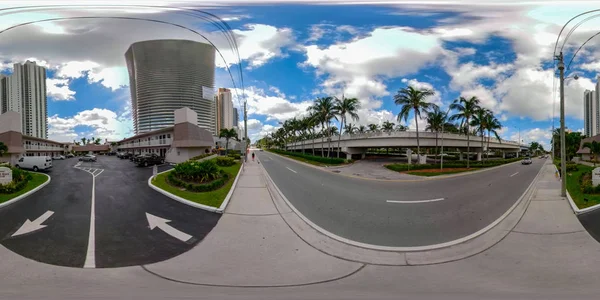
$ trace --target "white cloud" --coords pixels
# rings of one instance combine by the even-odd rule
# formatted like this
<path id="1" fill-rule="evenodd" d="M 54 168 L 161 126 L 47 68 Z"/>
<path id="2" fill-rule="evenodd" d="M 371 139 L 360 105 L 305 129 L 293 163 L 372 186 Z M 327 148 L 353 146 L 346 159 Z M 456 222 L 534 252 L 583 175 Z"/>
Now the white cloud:
<path id="1" fill-rule="evenodd" d="M 49 139 L 64 142 L 68 142 L 74 139 L 78 140 L 82 137 L 88 138 L 92 136 L 110 140 L 118 140 L 132 134 L 132 121 L 123 114 L 119 115 L 112 111 L 107 109 L 93 108 L 94 109 L 82 111 L 71 117 L 60 117 L 56 115 L 48 117 L 48 131 Z M 92 132 L 86 132 L 81 136 L 75 131 L 76 127 L 83 125 L 92 127 Z"/>
<path id="2" fill-rule="evenodd" d="M 312 105 L 312 101 L 292 102 L 285 98 L 285 95 L 281 94 L 272 95 L 267 93 L 262 89 L 251 86 L 252 87 L 246 87 L 246 95 L 248 114 L 250 116 L 254 115 L 261 116 L 265 116 L 267 121 L 284 121 L 292 118 L 306 112 L 307 108 Z M 238 89 L 239 90 L 232 89 L 232 94 L 233 102 L 237 104 L 237 95 L 242 95 L 242 91 Z M 276 91 L 280 91 L 277 88 L 273 87 Z"/>
<path id="3" fill-rule="evenodd" d="M 533 129 L 522 130 L 518 132 L 513 131 L 509 140 L 518 141 L 519 135 L 524 144 L 528 145 L 532 142 L 536 142 L 540 143 L 543 147 L 547 151 L 551 150 L 551 140 L 552 136 L 551 132 L 551 128 L 541 129 L 543 128 L 531 128 Z"/>
<path id="4" fill-rule="evenodd" d="M 441 95 L 439 91 L 434 88 L 432 84 L 425 82 L 420 82 L 416 79 L 412 79 L 402 78 L 401 82 L 413 87 L 417 89 L 428 89 L 433 91 L 434 95 L 429 97 L 427 100 L 428 102 L 433 103 L 441 107 L 442 106 Z"/>
<path id="5" fill-rule="evenodd" d="M 304 46 L 308 58 L 300 66 L 316 68 L 317 75 L 328 75 L 322 84 L 325 94 L 341 94 L 341 89 L 343 85 L 348 96 L 370 101 L 375 98 L 389 95 L 384 79 L 407 75 L 415 72 L 427 64 L 436 60 L 441 53 L 441 45 L 439 40 L 434 36 L 422 33 L 407 27 L 386 27 L 384 28 L 377 28 L 365 36 L 358 37 L 348 42 L 338 43 L 322 49 L 315 45 Z M 380 103 L 365 105 L 371 108 L 378 108 Z"/>
<path id="6" fill-rule="evenodd" d="M 75 100 L 74 96 L 76 92 L 71 90 L 68 85 L 69 80 L 65 79 L 55 79 L 49 78 L 46 80 L 47 96 L 53 100 L 58 101 L 68 101 Z"/>

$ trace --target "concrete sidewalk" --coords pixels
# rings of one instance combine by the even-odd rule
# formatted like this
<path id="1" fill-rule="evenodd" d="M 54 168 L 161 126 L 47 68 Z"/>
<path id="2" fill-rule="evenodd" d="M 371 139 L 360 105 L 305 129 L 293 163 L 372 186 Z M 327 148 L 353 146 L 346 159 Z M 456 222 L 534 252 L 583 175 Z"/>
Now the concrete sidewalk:
<path id="1" fill-rule="evenodd" d="M 225 286 L 278 286 L 303 285 L 334 280 L 350 275 L 362 268 L 363 264 L 341 260 L 322 253 L 300 239 L 283 220 L 282 215 L 291 213 L 290 208 L 276 205 L 268 188 L 261 168 L 258 161 L 249 160 L 245 166 L 232 197 L 230 203 L 218 224 L 200 244 L 188 252 L 175 258 L 159 263 L 145 266 L 149 271 L 174 280 L 192 283 Z"/>

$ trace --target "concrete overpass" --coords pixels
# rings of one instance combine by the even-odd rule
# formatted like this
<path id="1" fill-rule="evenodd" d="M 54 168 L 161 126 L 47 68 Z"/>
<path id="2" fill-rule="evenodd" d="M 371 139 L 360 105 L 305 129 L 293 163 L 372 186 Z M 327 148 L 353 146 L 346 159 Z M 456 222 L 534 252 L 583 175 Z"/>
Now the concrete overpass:
<path id="1" fill-rule="evenodd" d="M 348 159 L 359 156 L 363 159 L 368 148 L 417 148 L 417 142 L 416 131 L 404 131 L 402 132 L 372 132 L 360 134 L 343 134 L 341 137 L 340 148 Z M 432 148 L 441 146 L 443 141 L 443 145 L 445 149 L 458 149 L 462 160 L 462 153 L 467 151 L 467 136 L 463 135 L 448 133 L 438 133 L 436 138 L 436 132 L 419 132 L 419 142 L 421 148 Z M 332 152 L 338 151 L 338 136 L 332 136 L 330 145 L 326 137 L 322 142 L 321 138 L 289 143 L 286 146 L 288 150 L 300 150 L 304 149 L 309 150 L 313 149 L 318 150 L 330 146 L 333 148 Z M 501 140 L 494 138 L 489 138 L 489 149 L 501 151 L 505 153 L 509 152 L 518 154 L 520 151 L 529 149 L 515 141 Z M 481 160 L 482 153 L 488 146 L 488 138 L 484 136 L 484 144 L 482 149 L 480 136 L 471 136 L 469 141 L 470 151 L 477 153 L 477 160 Z"/>

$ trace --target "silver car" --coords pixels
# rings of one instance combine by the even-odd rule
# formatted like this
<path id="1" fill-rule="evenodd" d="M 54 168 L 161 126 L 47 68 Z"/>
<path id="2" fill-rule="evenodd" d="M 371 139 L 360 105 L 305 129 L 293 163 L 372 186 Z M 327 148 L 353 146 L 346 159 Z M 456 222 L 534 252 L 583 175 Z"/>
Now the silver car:
<path id="1" fill-rule="evenodd" d="M 96 156 L 94 155 L 88 154 L 79 158 L 80 161 L 89 162 L 96 162 Z"/>

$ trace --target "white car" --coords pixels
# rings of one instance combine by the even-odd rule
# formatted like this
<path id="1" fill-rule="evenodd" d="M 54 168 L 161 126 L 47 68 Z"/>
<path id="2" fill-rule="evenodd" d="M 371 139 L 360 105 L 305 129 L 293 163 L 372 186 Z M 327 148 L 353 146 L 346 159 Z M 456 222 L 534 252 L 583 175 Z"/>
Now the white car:
<path id="1" fill-rule="evenodd" d="M 96 157 L 95 155 L 87 154 L 87 155 L 80 157 L 79 160 L 80 161 L 96 162 Z"/>
<path id="2" fill-rule="evenodd" d="M 52 159 L 47 156 L 24 156 L 19 159 L 15 165 L 15 167 L 19 168 L 28 169 L 32 169 L 33 171 L 46 170 L 52 168 Z"/>
<path id="3" fill-rule="evenodd" d="M 54 160 L 64 160 L 65 158 L 65 157 L 61 155 L 58 155 L 51 158 Z"/>

